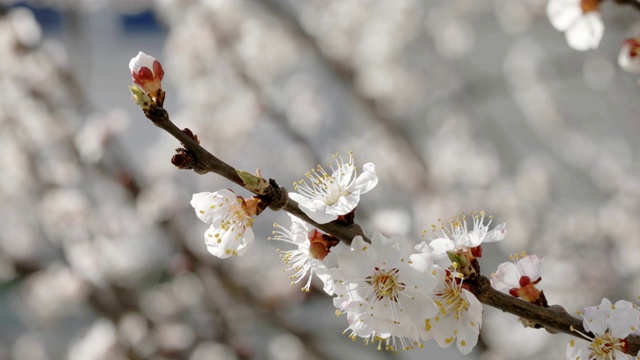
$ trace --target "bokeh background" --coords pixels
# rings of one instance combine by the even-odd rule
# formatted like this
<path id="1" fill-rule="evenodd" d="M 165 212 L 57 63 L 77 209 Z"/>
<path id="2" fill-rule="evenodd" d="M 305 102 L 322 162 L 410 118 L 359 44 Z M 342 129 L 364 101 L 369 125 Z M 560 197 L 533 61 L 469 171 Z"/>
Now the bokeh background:
<path id="1" fill-rule="evenodd" d="M 603 298 L 635 300 L 640 293 L 640 180 L 640 107 L 638 78 L 619 70 L 616 60 L 621 42 L 636 32 L 637 10 L 607 1 L 601 3 L 606 30 L 599 49 L 581 54 L 569 48 L 545 17 L 545 0 L 393 0 L 201 0 L 66 0 L 0 1 L 0 11 L 0 359 L 274 359 L 562 359 L 569 337 L 521 327 L 514 316 L 486 307 L 480 342 L 473 353 L 465 358 L 453 348 L 443 350 L 431 341 L 423 349 L 392 355 L 342 335 L 347 320 L 335 316 L 330 298 L 317 289 L 308 294 L 291 285 L 274 248 L 287 246 L 267 241 L 275 221 L 288 226 L 286 214 L 267 211 L 255 221 L 256 243 L 245 257 L 219 260 L 206 253 L 202 234 L 208 228 L 195 217 L 189 203 L 192 193 L 229 187 L 246 196 L 239 188 L 212 174 L 203 176 L 175 169 L 169 161 L 178 142 L 152 125 L 130 100 L 128 61 L 141 50 L 161 60 L 165 70 L 166 107 L 177 126 L 191 128 L 211 152 L 240 169 L 261 171 L 288 187 L 316 164 L 329 162 L 331 154 L 354 152 L 357 163 L 375 162 L 381 183 L 363 198 L 356 217 L 366 232 L 402 233 L 419 243 L 421 230 L 463 211 L 484 210 L 507 224 L 508 236 L 502 243 L 486 245 L 481 263 L 486 276 L 511 254 L 522 250 L 546 257 L 541 286 L 551 304 L 562 304 L 572 313 Z"/>

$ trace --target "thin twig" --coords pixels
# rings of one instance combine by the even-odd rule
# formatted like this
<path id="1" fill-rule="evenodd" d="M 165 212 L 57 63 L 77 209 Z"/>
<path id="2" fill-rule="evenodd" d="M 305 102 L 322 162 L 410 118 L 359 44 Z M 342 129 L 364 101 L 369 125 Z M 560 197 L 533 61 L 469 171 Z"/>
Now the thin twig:
<path id="1" fill-rule="evenodd" d="M 183 144 L 193 157 L 195 162 L 194 171 L 200 174 L 212 172 L 222 176 L 242 187 L 250 191 L 255 192 L 247 187 L 237 173 L 235 168 L 219 159 L 205 149 L 196 141 L 187 134 L 181 130 L 170 120 L 169 115 L 166 110 L 160 107 L 154 107 L 149 111 L 144 114 L 157 126 L 166 131 Z M 364 234 L 361 227 L 357 224 L 345 225 L 336 222 L 332 222 L 324 224 L 319 224 L 312 220 L 301 210 L 296 202 L 289 199 L 283 210 L 336 237 L 349 246 L 353 238 L 357 236 L 362 236 L 365 241 L 371 242 Z M 271 186 L 267 193 L 279 194 L 281 189 Z"/>
<path id="2" fill-rule="evenodd" d="M 640 11 L 640 1 L 636 0 L 614 0 L 615 3 L 623 5 L 628 5 L 632 7 L 636 10 Z"/>
<path id="3" fill-rule="evenodd" d="M 498 291 L 491 287 L 490 280 L 484 276 L 480 276 L 477 281 L 464 282 L 470 285 L 471 290 L 478 299 L 482 303 L 515 315 L 532 321 L 542 326 L 551 333 L 562 332 L 579 338 L 584 339 L 580 333 L 585 334 L 590 334 L 583 326 L 583 322 L 579 319 L 569 314 L 563 307 L 556 305 L 547 308 L 536 305 Z M 640 349 L 640 336 L 632 335 L 626 338 L 629 346 L 628 354 L 636 354 Z"/>

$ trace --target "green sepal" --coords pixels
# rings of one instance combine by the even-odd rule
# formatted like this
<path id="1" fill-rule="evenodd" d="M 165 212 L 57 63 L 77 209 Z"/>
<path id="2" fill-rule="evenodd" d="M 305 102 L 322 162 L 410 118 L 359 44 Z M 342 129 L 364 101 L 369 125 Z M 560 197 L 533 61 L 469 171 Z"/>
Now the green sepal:
<path id="1" fill-rule="evenodd" d="M 245 188 L 257 194 L 262 195 L 266 194 L 267 190 L 270 186 L 268 182 L 264 179 L 260 177 L 245 171 L 241 170 L 236 170 L 236 172 L 243 182 L 245 186 Z"/>
<path id="2" fill-rule="evenodd" d="M 148 94 L 141 89 L 141 88 L 136 85 L 129 85 L 129 89 L 131 93 L 133 101 L 143 110 L 149 110 L 151 105 L 151 99 Z"/>

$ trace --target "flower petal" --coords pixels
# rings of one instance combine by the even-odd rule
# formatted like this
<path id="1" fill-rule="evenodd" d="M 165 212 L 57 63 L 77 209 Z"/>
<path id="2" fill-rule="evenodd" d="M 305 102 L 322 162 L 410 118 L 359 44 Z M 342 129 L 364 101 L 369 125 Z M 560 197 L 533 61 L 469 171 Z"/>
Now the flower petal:
<path id="1" fill-rule="evenodd" d="M 582 12 L 580 4 L 580 0 L 549 0 L 546 10 L 547 16 L 553 27 L 560 31 L 565 31 L 574 24 L 576 20 L 582 16 Z"/>
<path id="2" fill-rule="evenodd" d="M 521 275 L 519 273 L 516 265 L 510 262 L 506 262 L 501 264 L 500 264 L 496 272 L 492 275 L 491 280 L 491 286 L 497 290 L 505 293 L 509 293 L 509 290 L 513 288 L 520 288 L 519 280 Z"/>
<path id="3" fill-rule="evenodd" d="M 487 233 L 482 242 L 486 243 L 489 242 L 493 242 L 500 241 L 504 239 L 506 235 L 506 223 L 503 223 L 498 225 L 492 230 Z"/>
<path id="4" fill-rule="evenodd" d="M 446 256 L 446 252 L 455 250 L 455 245 L 450 239 L 446 238 L 440 238 L 430 241 L 429 245 L 433 251 L 433 255 L 435 259 L 442 258 Z"/>
<path id="5" fill-rule="evenodd" d="M 310 259 L 310 263 L 313 273 L 324 283 L 323 290 L 329 295 L 333 295 L 335 286 L 333 278 L 329 269 L 325 264 L 321 261 L 317 259 Z"/>
<path id="6" fill-rule="evenodd" d="M 338 215 L 332 214 L 326 212 L 327 204 L 321 201 L 317 200 L 310 199 L 302 195 L 295 193 L 289 193 L 289 197 L 293 200 L 297 202 L 301 210 L 310 218 L 318 224 L 322 224 L 330 222 L 337 219 Z"/>
<path id="7" fill-rule="evenodd" d="M 544 259 L 541 257 L 533 255 L 527 255 L 521 259 L 517 262 L 517 266 L 520 276 L 528 276 L 531 281 L 535 281 L 540 278 L 543 270 Z"/>
<path id="8" fill-rule="evenodd" d="M 367 163 L 363 165 L 363 171 L 357 178 L 355 184 L 355 190 L 359 191 L 361 195 L 373 189 L 377 185 L 378 181 L 378 177 L 375 171 L 375 165 L 372 163 Z"/>
<path id="9" fill-rule="evenodd" d="M 129 65 L 130 71 L 137 73 L 142 67 L 146 67 L 150 70 L 154 69 L 154 62 L 157 61 L 155 58 L 141 51 L 137 55 L 137 56 L 131 59 Z"/>
<path id="10" fill-rule="evenodd" d="M 583 51 L 597 48 L 602 38 L 604 30 L 604 25 L 601 19 L 599 12 L 590 12 L 585 14 L 568 29 L 566 30 L 565 35 L 569 46 L 578 51 Z"/>

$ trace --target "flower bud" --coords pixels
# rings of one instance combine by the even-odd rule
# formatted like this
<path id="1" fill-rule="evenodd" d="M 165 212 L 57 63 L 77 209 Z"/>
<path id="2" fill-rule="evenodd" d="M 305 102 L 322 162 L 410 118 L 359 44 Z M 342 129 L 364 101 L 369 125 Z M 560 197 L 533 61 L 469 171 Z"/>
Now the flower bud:
<path id="1" fill-rule="evenodd" d="M 621 48 L 618 59 L 619 66 L 624 70 L 628 72 L 636 74 L 640 74 L 640 38 L 636 38 L 634 39 L 629 39 L 625 40 Z"/>
<path id="2" fill-rule="evenodd" d="M 176 149 L 176 154 L 172 157 L 171 162 L 175 166 L 180 169 L 193 169 L 196 164 L 188 149 L 182 148 Z"/>
<path id="3" fill-rule="evenodd" d="M 157 97 L 158 91 L 162 89 L 161 82 L 164 75 L 164 71 L 160 62 L 153 57 L 146 54 L 140 51 L 137 56 L 131 59 L 129 66 L 132 77 L 132 81 L 148 94 L 152 97 Z"/>

